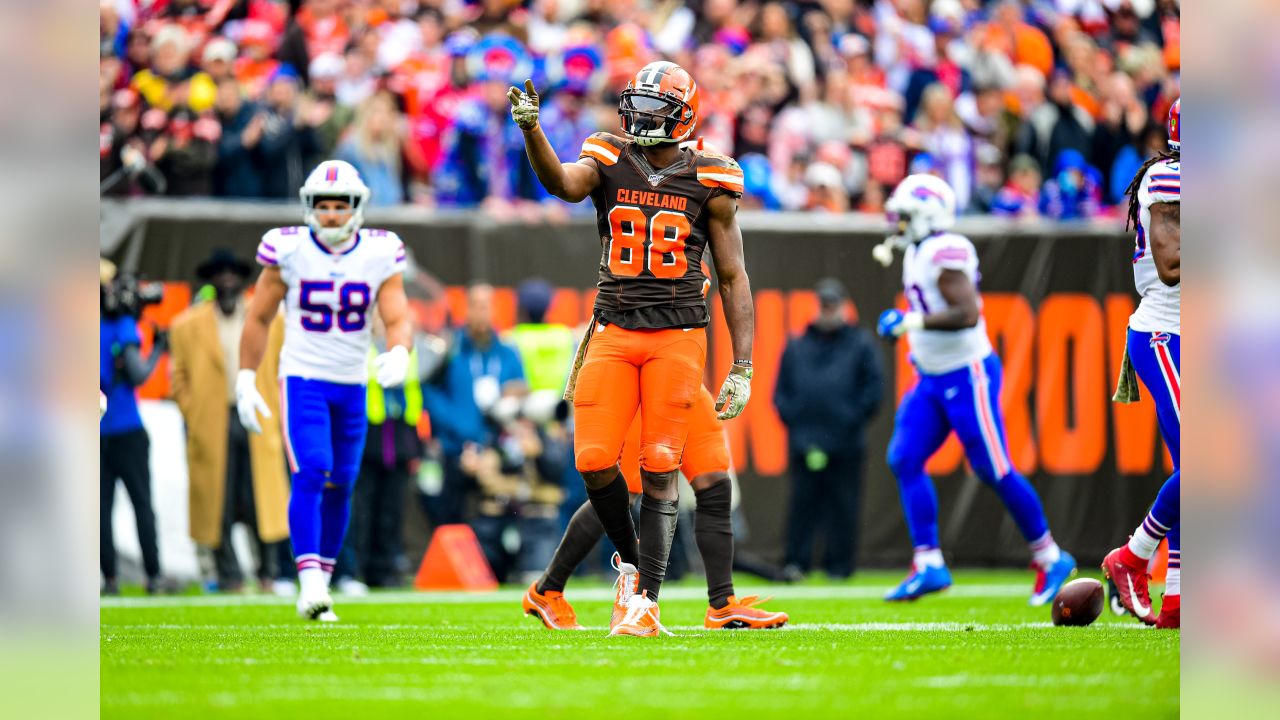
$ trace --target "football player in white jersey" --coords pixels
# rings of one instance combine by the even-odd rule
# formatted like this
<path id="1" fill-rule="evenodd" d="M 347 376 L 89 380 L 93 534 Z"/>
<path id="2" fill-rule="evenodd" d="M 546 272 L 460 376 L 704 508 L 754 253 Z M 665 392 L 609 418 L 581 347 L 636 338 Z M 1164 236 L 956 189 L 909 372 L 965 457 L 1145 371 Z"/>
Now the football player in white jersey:
<path id="1" fill-rule="evenodd" d="M 293 482 L 288 511 L 290 532 L 301 589 L 296 609 L 303 618 L 336 621 L 328 586 L 349 520 L 351 495 L 365 441 L 367 357 L 375 306 L 385 324 L 388 350 L 375 359 L 376 377 L 383 388 L 402 384 L 408 366 L 411 329 L 402 276 L 406 261 L 405 246 L 393 232 L 360 228 L 370 193 L 353 166 L 343 161 L 324 161 L 311 173 L 300 191 L 307 225 L 273 229 L 263 236 L 256 258 L 264 268 L 258 280 L 241 339 L 240 370 L 235 387 L 240 420 L 249 431 L 261 432 L 259 416 L 271 417 L 254 384 L 255 371 L 263 357 L 269 327 L 283 299 L 286 327 L 279 368 L 281 424 Z"/>
<path id="2" fill-rule="evenodd" d="M 954 430 L 963 444 L 967 458 L 981 480 L 995 490 L 1029 544 L 1038 573 L 1029 604 L 1037 606 L 1049 603 L 1076 568 L 1075 560 L 1053 541 L 1037 492 L 1013 466 L 1008 453 L 999 399 L 1002 367 L 988 339 L 977 286 L 978 260 L 974 246 L 966 237 L 948 232 L 955 222 L 955 194 L 946 182 L 932 175 L 916 174 L 903 179 L 885 206 L 898 231 L 873 251 L 876 259 L 888 267 L 895 248 L 904 249 L 903 282 L 910 311 L 887 310 L 879 317 L 878 332 L 889 339 L 907 335 L 918 380 L 899 405 L 887 460 L 896 476 L 914 549 L 913 568 L 904 581 L 884 596 L 889 601 L 911 600 L 950 587 L 951 577 L 939 548 L 937 499 L 932 481 L 925 472 L 926 462 Z"/>
<path id="3" fill-rule="evenodd" d="M 1130 184 L 1129 224 L 1136 227 L 1136 247 L 1133 259 L 1135 285 L 1142 299 L 1130 319 L 1123 370 L 1114 400 L 1131 403 L 1139 398 L 1134 373 L 1154 398 L 1160 430 L 1176 469 L 1162 487 L 1149 513 L 1127 543 L 1107 555 L 1102 566 L 1124 608 L 1144 623 L 1171 629 L 1180 627 L 1180 98 L 1172 105 L 1168 120 L 1169 151 L 1147 161 Z M 1158 618 L 1153 613 L 1147 583 L 1148 564 L 1163 537 L 1169 542 L 1168 573 L 1163 601 Z"/>

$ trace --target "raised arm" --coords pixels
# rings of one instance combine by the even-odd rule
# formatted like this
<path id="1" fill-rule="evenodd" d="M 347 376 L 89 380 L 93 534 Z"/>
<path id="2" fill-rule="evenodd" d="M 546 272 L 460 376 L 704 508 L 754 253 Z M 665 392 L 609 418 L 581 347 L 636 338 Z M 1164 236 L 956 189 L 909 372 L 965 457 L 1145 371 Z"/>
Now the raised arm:
<path id="1" fill-rule="evenodd" d="M 254 293 L 247 310 L 244 328 L 241 335 L 239 365 L 242 370 L 256 370 L 265 354 L 270 325 L 278 310 L 278 306 L 287 293 L 287 287 L 283 280 L 279 269 L 275 267 L 266 267 L 257 280 Z"/>
<path id="2" fill-rule="evenodd" d="M 1159 278 L 1167 287 L 1180 284 L 1180 203 L 1161 202 L 1150 205 L 1151 225 L 1150 245 Z"/>
<path id="3" fill-rule="evenodd" d="M 524 91 L 514 87 L 509 88 L 508 97 L 511 102 L 513 118 L 522 131 L 526 150 L 531 165 L 544 188 L 553 196 L 569 202 L 578 202 L 586 198 L 599 185 L 599 176 L 594 160 L 587 158 L 571 163 L 561 163 L 538 121 L 539 99 L 531 80 L 526 80 Z"/>

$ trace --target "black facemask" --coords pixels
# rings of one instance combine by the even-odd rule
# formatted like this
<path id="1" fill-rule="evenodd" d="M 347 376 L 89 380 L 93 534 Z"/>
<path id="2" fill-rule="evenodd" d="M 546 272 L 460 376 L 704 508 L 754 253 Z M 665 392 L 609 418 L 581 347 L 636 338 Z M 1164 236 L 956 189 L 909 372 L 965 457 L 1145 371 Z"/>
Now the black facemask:
<path id="1" fill-rule="evenodd" d="M 686 104 L 676 102 L 669 98 L 646 94 L 641 94 L 633 90 L 623 92 L 619 108 L 619 113 L 629 134 L 635 137 L 655 137 L 654 132 L 669 138 L 682 117 L 692 112 Z"/>

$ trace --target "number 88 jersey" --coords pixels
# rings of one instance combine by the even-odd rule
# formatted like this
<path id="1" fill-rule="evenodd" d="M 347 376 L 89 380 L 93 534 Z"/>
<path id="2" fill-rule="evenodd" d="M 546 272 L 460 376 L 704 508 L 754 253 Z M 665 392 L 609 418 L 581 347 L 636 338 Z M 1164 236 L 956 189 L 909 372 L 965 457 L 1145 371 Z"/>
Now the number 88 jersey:
<path id="1" fill-rule="evenodd" d="M 406 257 L 404 245 L 396 234 L 383 230 L 361 229 L 348 247 L 335 250 L 328 249 L 311 234 L 310 227 L 279 227 L 266 233 L 258 248 L 257 261 L 267 267 L 277 267 L 288 289 L 285 299 L 285 337 L 279 364 L 279 377 L 299 377 L 346 384 L 363 384 L 367 382 L 367 354 L 371 341 L 371 326 L 376 296 L 384 280 L 405 270 Z"/>
<path id="2" fill-rule="evenodd" d="M 709 281 L 702 269 L 702 258 L 709 239 L 707 202 L 720 193 L 740 198 L 743 188 L 743 172 L 731 158 L 686 147 L 674 163 L 656 171 L 635 143 L 607 133 L 596 133 L 585 140 L 579 159 L 593 159 L 601 180 L 592 195 L 602 247 L 595 314 L 607 322 L 629 329 L 656 329 L 706 327 L 710 319 L 705 297 Z"/>

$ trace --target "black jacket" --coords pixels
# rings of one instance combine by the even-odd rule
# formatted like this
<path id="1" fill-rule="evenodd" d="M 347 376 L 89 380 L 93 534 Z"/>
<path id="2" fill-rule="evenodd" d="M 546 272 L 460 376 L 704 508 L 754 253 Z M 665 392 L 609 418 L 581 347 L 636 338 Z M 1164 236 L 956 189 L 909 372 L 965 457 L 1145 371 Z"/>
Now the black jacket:
<path id="1" fill-rule="evenodd" d="M 218 157 L 214 172 L 214 194 L 220 197 L 263 198 L 263 167 L 257 148 L 244 148 L 242 135 L 252 119 L 260 111 L 256 105 L 244 103 L 234 115 L 218 114 L 222 124 L 222 134 L 217 145 Z"/>
<path id="2" fill-rule="evenodd" d="M 862 450 L 864 443 L 863 430 L 876 412 L 883 398 L 883 376 L 878 352 L 869 333 L 856 325 L 846 325 L 832 332 L 823 331 L 811 325 L 804 334 L 788 342 L 780 363 L 774 397 L 774 404 L 784 425 L 788 428 L 790 449 L 794 452 L 803 452 L 813 446 L 829 453 Z"/>
<path id="3" fill-rule="evenodd" d="M 262 139 L 257 148 L 262 163 L 263 177 L 263 190 L 265 198 L 291 200 L 298 197 L 298 192 L 311 169 L 310 165 L 314 155 L 319 152 L 320 146 L 314 129 L 308 126 L 296 126 L 293 111 L 283 114 L 275 109 L 268 109 L 266 123 Z"/>

